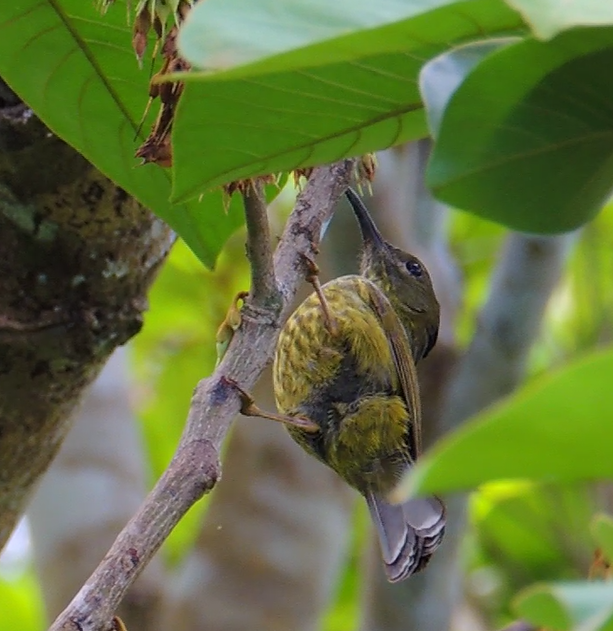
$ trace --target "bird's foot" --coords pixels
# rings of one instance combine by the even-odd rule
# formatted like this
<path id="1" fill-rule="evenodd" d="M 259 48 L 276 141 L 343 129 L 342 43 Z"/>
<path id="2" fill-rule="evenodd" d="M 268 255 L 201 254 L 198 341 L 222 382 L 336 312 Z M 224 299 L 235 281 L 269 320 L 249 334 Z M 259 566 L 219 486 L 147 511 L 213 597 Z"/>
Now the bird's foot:
<path id="1" fill-rule="evenodd" d="M 245 300 L 249 293 L 243 291 L 237 293 L 233 300 L 223 321 L 219 327 L 216 334 L 216 342 L 217 360 L 216 365 L 218 365 L 225 354 L 233 336 L 240 326 L 242 318 L 238 303 Z"/>
<path id="2" fill-rule="evenodd" d="M 322 290 L 321 284 L 319 280 L 319 268 L 313 259 L 304 253 L 300 253 L 305 262 L 307 269 L 306 281 L 312 285 L 319 299 L 322 309 L 324 317 L 324 324 L 331 335 L 335 336 L 338 332 L 339 328 L 338 323 L 331 311 L 327 300 Z"/>
<path id="3" fill-rule="evenodd" d="M 245 416 L 265 418 L 271 420 L 294 426 L 304 431 L 313 433 L 319 431 L 319 426 L 313 421 L 307 418 L 267 412 L 259 408 L 256 404 L 252 396 L 238 385 L 236 381 L 228 377 L 222 377 L 225 384 L 230 386 L 236 390 L 241 402 L 240 412 Z"/>

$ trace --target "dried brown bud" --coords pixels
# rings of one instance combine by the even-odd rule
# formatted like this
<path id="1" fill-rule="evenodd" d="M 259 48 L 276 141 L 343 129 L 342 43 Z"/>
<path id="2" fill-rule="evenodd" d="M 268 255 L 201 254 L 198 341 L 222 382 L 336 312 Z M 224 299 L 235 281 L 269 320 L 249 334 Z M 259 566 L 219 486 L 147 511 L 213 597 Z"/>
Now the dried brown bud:
<path id="1" fill-rule="evenodd" d="M 165 168 L 170 168 L 172 165 L 172 149 L 170 141 L 170 136 L 168 135 L 163 139 L 161 143 L 157 144 L 147 139 L 135 153 L 135 157 L 142 159 L 142 164 L 153 163 Z"/>
<path id="2" fill-rule="evenodd" d="M 176 38 L 178 34 L 178 30 L 176 26 L 173 26 L 167 34 L 165 38 L 164 43 L 162 47 L 162 55 L 167 58 L 173 58 L 177 56 Z"/>
<path id="3" fill-rule="evenodd" d="M 113 617 L 112 625 L 113 631 L 127 631 L 125 626 L 121 619 L 117 616 Z"/>
<path id="4" fill-rule="evenodd" d="M 152 2 L 141 0 L 142 7 L 139 11 L 134 29 L 134 39 L 133 43 L 140 64 L 146 45 L 146 34 L 152 27 L 157 36 L 154 58 L 160 49 L 163 60 L 161 69 L 154 75 L 149 83 L 149 103 L 143 117 L 143 121 L 152 99 L 160 98 L 161 106 L 158 116 L 149 136 L 136 152 L 136 157 L 142 158 L 143 163 L 152 162 L 168 168 L 172 163 L 172 150 L 170 138 L 175 109 L 183 90 L 183 82 L 161 81 L 167 74 L 189 70 L 191 66 L 178 56 L 176 41 L 178 29 L 176 24 L 166 31 L 166 20 L 174 14 L 176 20 L 187 15 L 193 3 L 189 0 L 175 0 L 171 2 L 159 0 Z"/>
<path id="5" fill-rule="evenodd" d="M 278 184 L 278 176 L 274 174 L 268 174 L 252 178 L 233 181 L 222 186 L 223 192 L 230 196 L 237 191 L 244 195 L 252 186 L 256 187 L 257 183 L 262 183 L 263 185 L 272 184 Z"/>
<path id="6" fill-rule="evenodd" d="M 312 166 L 307 168 L 301 168 L 295 169 L 292 173 L 293 178 L 295 187 L 300 189 L 301 185 L 300 179 L 303 177 L 308 180 L 313 171 Z"/>
<path id="7" fill-rule="evenodd" d="M 149 95 L 151 99 L 153 99 L 157 98 L 160 94 L 160 90 L 161 84 L 154 82 L 154 79 L 160 74 L 158 73 L 152 77 L 152 79 L 149 84 Z"/>
<path id="8" fill-rule="evenodd" d="M 133 28 L 132 46 L 139 64 L 142 68 L 142 61 L 147 45 L 148 34 L 151 28 L 151 15 L 148 7 L 146 4 L 139 12 L 136 17 Z"/>
<path id="9" fill-rule="evenodd" d="M 177 9 L 177 14 L 181 22 L 185 19 L 191 10 L 192 6 L 191 2 L 187 0 L 180 0 Z"/>
<path id="10" fill-rule="evenodd" d="M 230 197 L 236 192 L 243 193 L 247 191 L 249 187 L 253 180 L 249 179 L 239 180 L 230 182 L 222 186 L 223 191 L 226 195 Z"/>
<path id="11" fill-rule="evenodd" d="M 162 38 L 164 34 L 164 25 L 160 19 L 157 15 L 154 17 L 153 24 L 153 29 L 155 32 L 158 39 L 162 39 Z"/>

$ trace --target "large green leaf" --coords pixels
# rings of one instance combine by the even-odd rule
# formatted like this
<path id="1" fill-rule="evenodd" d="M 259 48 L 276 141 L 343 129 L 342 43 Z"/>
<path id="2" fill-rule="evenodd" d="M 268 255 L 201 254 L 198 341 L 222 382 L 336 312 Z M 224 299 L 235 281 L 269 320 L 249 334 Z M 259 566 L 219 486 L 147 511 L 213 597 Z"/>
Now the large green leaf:
<path id="1" fill-rule="evenodd" d="M 525 40 L 493 53 L 476 66 L 452 95 L 445 111 L 426 179 L 437 197 L 448 203 L 519 230 L 544 233 L 554 233 L 573 229 L 592 218 L 604 204 L 613 186 L 613 84 L 610 80 L 610 69 L 613 64 L 613 28 L 584 28 L 564 33 L 548 43 Z"/>
<path id="2" fill-rule="evenodd" d="M 245 3 L 240 0 L 208 0 L 197 5 L 181 36 L 185 54 L 202 66 L 223 67 L 248 60 L 252 63 L 220 72 L 190 73 L 185 77 L 187 82 L 173 131 L 174 153 L 174 199 L 185 200 L 212 186 L 239 178 L 319 164 L 376 150 L 428 134 L 416 81 L 423 62 L 460 42 L 517 29 L 522 23 L 518 15 L 499 0 L 472 0 L 459 2 L 388 0 L 383 4 L 364 0 L 330 4 L 330 10 L 319 16 L 315 8 L 308 19 L 304 1 Z M 358 15 L 363 11 L 376 28 L 365 29 Z M 212 158 L 206 161 L 201 160 L 203 150 Z M 337 18 L 330 24 L 331 11 Z M 295 14 L 289 9 L 301 7 Z"/>
<path id="3" fill-rule="evenodd" d="M 590 582 L 576 582 L 534 586 L 524 591 L 517 600 L 515 608 L 523 619 L 553 631 L 565 631 L 579 628 L 583 631 L 613 631 L 613 583 Z"/>
<path id="4" fill-rule="evenodd" d="M 437 138 L 446 108 L 451 98 L 468 74 L 489 55 L 507 45 L 518 42 L 520 38 L 507 37 L 505 38 L 493 38 L 464 45 L 442 54 L 427 62 L 422 68 L 419 78 L 420 91 L 426 110 L 428 125 L 433 138 Z"/>
<path id="5" fill-rule="evenodd" d="M 563 2 L 559 0 L 507 0 L 508 4 L 519 11 L 530 25 L 536 36 L 543 39 L 548 39 L 562 31 L 579 26 L 586 26 L 609 25 L 613 24 L 613 3 L 601 0 L 567 0 Z"/>
<path id="6" fill-rule="evenodd" d="M 375 3 L 363 0 L 261 0 L 256 3 L 246 3 L 242 0 L 208 0 L 195 6 L 180 33 L 179 46 L 186 59 L 196 67 L 206 69 L 203 78 L 215 71 L 224 71 L 224 78 L 256 75 L 354 60 L 358 58 L 410 49 L 427 41 L 435 43 L 451 25 L 453 36 L 459 22 L 465 22 L 475 9 L 468 7 L 468 16 L 464 16 L 457 0 L 381 0 Z M 501 3 L 494 2 L 493 13 L 508 13 Z"/>
<path id="7" fill-rule="evenodd" d="M 613 441 L 613 389 L 610 384 L 613 373 L 613 348 L 605 351 L 592 354 L 580 361 L 523 389 L 510 398 L 489 410 L 440 441 L 432 451 L 424 456 L 398 490 L 398 496 L 418 492 L 444 492 L 470 489 L 490 480 L 526 478 L 547 481 L 567 481 L 613 477 L 613 459 L 610 454 Z"/>
<path id="8" fill-rule="evenodd" d="M 220 192 L 208 193 L 199 201 L 176 205 L 170 203 L 170 173 L 155 165 L 139 166 L 133 154 L 141 140 L 135 138 L 136 130 L 148 99 L 148 72 L 139 70 L 131 48 L 131 29 L 126 25 L 126 4 L 116 3 L 103 18 L 96 11 L 93 2 L 80 0 L 23 0 L 19 2 L 0 2 L 0 75 L 56 134 L 73 146 L 105 174 L 165 220 L 181 235 L 204 263 L 211 265 L 228 236 L 243 220 L 237 207 L 224 214 Z M 151 114 L 144 128 L 148 130 L 153 114 Z M 202 163 L 202 152 L 197 160 Z"/>

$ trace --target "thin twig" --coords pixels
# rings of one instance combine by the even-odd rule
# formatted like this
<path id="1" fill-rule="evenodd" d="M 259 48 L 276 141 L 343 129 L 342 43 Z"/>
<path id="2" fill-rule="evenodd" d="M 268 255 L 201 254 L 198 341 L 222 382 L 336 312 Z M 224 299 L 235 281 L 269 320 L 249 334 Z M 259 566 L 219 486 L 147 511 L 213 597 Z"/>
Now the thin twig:
<path id="1" fill-rule="evenodd" d="M 247 254 L 250 262 L 251 274 L 251 300 L 253 306 L 262 307 L 271 306 L 275 303 L 280 304 L 281 299 L 275 279 L 269 224 L 267 216 L 267 206 L 261 181 L 257 180 L 251 182 L 243 195 L 247 232 Z"/>
<path id="2" fill-rule="evenodd" d="M 111 621 L 114 612 L 127 590 L 189 508 L 215 485 L 220 476 L 219 455 L 222 443 L 239 408 L 239 398 L 235 390 L 227 385 L 223 377 L 230 377 L 246 389 L 251 389 L 271 357 L 283 319 L 289 314 L 291 301 L 304 278 L 304 266 L 301 253 L 310 252 L 319 243 L 322 224 L 330 215 L 337 200 L 348 186 L 353 162 L 346 160 L 330 166 L 315 169 L 298 200 L 274 255 L 274 269 L 283 300 L 282 309 L 244 306 L 242 324 L 222 361 L 212 376 L 199 382 L 193 396 L 185 430 L 172 462 L 136 514 L 119 535 L 106 556 L 72 601 L 51 626 L 49 631 L 106 631 L 112 628 Z"/>

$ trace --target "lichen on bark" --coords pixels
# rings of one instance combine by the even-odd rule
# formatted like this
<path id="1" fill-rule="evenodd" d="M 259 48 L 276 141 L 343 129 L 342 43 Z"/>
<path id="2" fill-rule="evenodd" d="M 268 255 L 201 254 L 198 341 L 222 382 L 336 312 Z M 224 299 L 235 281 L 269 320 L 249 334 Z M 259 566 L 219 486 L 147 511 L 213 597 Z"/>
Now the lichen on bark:
<path id="1" fill-rule="evenodd" d="M 167 226 L 93 167 L 82 156 L 55 136 L 0 82 L 0 549 L 5 543 L 28 499 L 32 486 L 49 465 L 69 427 L 68 417 L 86 386 L 92 381 L 114 348 L 124 343 L 141 328 L 147 290 L 175 238 Z"/>

